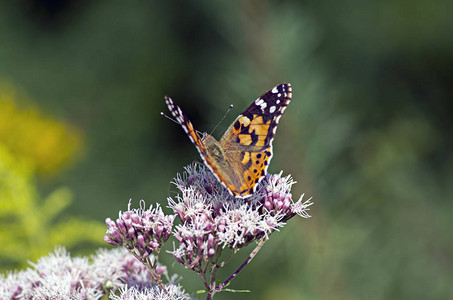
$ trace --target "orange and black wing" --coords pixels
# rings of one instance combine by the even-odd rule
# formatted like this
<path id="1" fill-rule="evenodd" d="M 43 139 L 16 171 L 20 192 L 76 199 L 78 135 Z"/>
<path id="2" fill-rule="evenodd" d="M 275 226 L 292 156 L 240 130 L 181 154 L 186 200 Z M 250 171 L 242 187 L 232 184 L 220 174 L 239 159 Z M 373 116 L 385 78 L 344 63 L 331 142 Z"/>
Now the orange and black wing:
<path id="1" fill-rule="evenodd" d="M 188 118 L 176 104 L 169 97 L 165 97 L 165 99 L 168 109 L 187 134 L 199 153 L 205 165 L 209 168 L 220 183 L 227 188 L 232 195 L 234 195 L 233 190 L 229 189 L 232 184 L 232 180 L 235 181 L 234 172 L 221 157 L 216 156 L 213 152 L 214 147 L 221 148 L 221 144 L 212 137 L 212 136 L 205 134 L 201 138 Z M 218 149 L 219 154 L 223 152 L 223 149 Z"/>
<path id="2" fill-rule="evenodd" d="M 227 130 L 221 138 L 220 143 L 224 149 L 227 162 L 234 167 L 241 181 L 240 186 L 230 187 L 235 195 L 242 197 L 247 197 L 254 193 L 257 185 L 264 177 L 273 154 L 272 149 L 272 144 L 276 131 L 279 120 L 291 99 L 292 93 L 292 89 L 290 83 L 285 83 L 277 86 L 258 98 L 253 102 L 244 110 Z"/>

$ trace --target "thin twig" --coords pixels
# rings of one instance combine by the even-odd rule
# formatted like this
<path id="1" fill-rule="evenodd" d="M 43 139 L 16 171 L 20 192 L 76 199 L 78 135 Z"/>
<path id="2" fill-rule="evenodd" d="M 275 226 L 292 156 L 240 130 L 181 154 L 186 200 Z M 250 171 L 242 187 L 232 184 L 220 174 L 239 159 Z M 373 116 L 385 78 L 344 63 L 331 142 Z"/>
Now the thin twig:
<path id="1" fill-rule="evenodd" d="M 225 265 L 233 256 L 233 255 L 237 253 L 240 249 L 232 249 L 231 253 L 221 264 L 217 266 L 217 268 L 221 268 L 225 266 Z"/>
<path id="2" fill-rule="evenodd" d="M 141 263 L 143 263 L 150 272 L 152 277 L 156 281 L 159 286 L 164 292 L 167 295 L 169 295 L 168 292 L 164 286 L 160 275 L 150 266 L 150 262 L 152 264 L 151 262 L 141 259 L 135 252 L 136 251 L 129 251 L 132 255 L 138 259 Z M 156 267 L 157 265 L 157 255 L 156 257 Z"/>
<path id="3" fill-rule="evenodd" d="M 208 300 L 212 298 L 216 292 L 216 272 L 218 268 L 218 266 L 217 264 L 221 256 L 222 250 L 222 248 L 218 248 L 215 259 L 214 261 L 211 261 L 210 280 L 210 286 L 206 300 Z"/>
<path id="4" fill-rule="evenodd" d="M 200 276 L 202 280 L 204 285 L 205 285 L 207 291 L 209 291 L 210 287 L 206 279 L 206 274 L 207 268 L 209 264 L 208 262 L 205 262 L 205 266 L 203 268 L 199 268 L 201 269 L 198 273 Z"/>
<path id="5" fill-rule="evenodd" d="M 215 288 L 215 292 L 218 292 L 222 290 L 232 279 L 236 277 L 241 270 L 252 260 L 259 251 L 266 241 L 267 240 L 266 236 L 263 236 L 258 243 L 256 247 L 251 253 L 247 259 L 239 266 L 237 270 L 232 273 L 225 281 Z"/>

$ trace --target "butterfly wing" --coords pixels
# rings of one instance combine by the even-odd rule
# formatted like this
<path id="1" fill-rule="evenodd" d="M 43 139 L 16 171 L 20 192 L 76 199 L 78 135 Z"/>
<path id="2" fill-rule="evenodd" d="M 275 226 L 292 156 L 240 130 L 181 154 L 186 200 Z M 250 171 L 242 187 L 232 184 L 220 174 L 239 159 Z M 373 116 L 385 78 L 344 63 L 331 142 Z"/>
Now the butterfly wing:
<path id="1" fill-rule="evenodd" d="M 211 136 L 207 134 L 203 134 L 201 138 L 190 121 L 178 106 L 169 97 L 165 97 L 165 99 L 168 109 L 187 134 L 199 153 L 204 163 L 212 172 L 221 184 L 229 190 L 230 194 L 234 195 L 233 191 L 229 187 L 239 185 L 238 180 L 239 177 L 236 175 L 232 165 L 230 165 L 226 162 L 224 152 L 220 143 Z"/>
<path id="2" fill-rule="evenodd" d="M 291 84 L 280 84 L 257 99 L 244 110 L 230 126 L 218 143 L 212 136 L 205 134 L 201 138 L 188 118 L 184 115 L 182 111 L 169 97 L 165 97 L 166 103 L 172 115 L 183 128 L 198 151 L 205 164 L 209 167 L 218 180 L 235 196 L 243 198 L 249 197 L 256 189 L 257 184 L 263 179 L 272 156 L 272 143 L 279 120 L 291 99 Z"/>
<path id="3" fill-rule="evenodd" d="M 181 126 L 187 134 L 192 143 L 193 143 L 203 159 L 204 155 L 205 157 L 206 149 L 203 144 L 202 139 L 194 128 L 191 122 L 178 106 L 174 103 L 172 99 L 166 96 L 165 97 L 165 101 L 170 112 L 176 120 Z"/>
<path id="4" fill-rule="evenodd" d="M 292 93 L 292 89 L 290 83 L 285 83 L 277 86 L 252 102 L 238 117 L 227 130 L 219 141 L 224 150 L 227 164 L 232 166 L 236 170 L 236 174 L 239 178 L 234 181 L 238 182 L 237 186 L 227 186 L 237 196 L 246 198 L 255 192 L 257 185 L 264 177 L 273 154 L 272 149 L 272 143 L 279 120 L 291 99 Z"/>

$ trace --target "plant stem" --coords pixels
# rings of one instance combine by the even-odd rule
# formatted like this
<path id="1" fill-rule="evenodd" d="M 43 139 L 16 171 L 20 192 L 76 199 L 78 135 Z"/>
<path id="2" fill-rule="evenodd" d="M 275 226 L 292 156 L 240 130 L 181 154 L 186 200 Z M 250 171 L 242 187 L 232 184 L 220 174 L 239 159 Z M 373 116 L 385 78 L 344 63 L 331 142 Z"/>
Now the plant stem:
<path id="1" fill-rule="evenodd" d="M 212 298 L 216 292 L 216 285 L 215 287 L 216 281 L 216 272 L 219 266 L 217 264 L 221 256 L 222 250 L 222 248 L 219 248 L 217 251 L 216 255 L 215 260 L 211 260 L 210 280 L 210 282 L 208 290 L 208 294 L 206 298 L 206 300 L 208 300 L 212 299 Z"/>
<path id="2" fill-rule="evenodd" d="M 205 274 L 200 274 L 200 276 L 204 285 L 205 285 L 206 289 L 208 292 L 209 294 L 209 284 L 208 284 L 206 279 L 204 275 Z"/>
<path id="3" fill-rule="evenodd" d="M 219 268 L 223 267 L 233 256 L 235 254 L 239 251 L 239 249 L 235 250 L 232 249 L 231 253 L 230 254 L 218 267 Z"/>
<path id="4" fill-rule="evenodd" d="M 136 251 L 129 251 L 132 255 L 138 259 L 141 263 L 143 263 L 150 272 L 152 277 L 156 281 L 159 286 L 164 292 L 167 296 L 168 294 L 168 292 L 163 284 L 161 277 L 155 270 L 154 268 L 157 266 L 157 256 L 155 256 L 155 262 L 156 262 L 155 266 L 151 266 L 152 263 L 147 259 L 142 259 L 134 252 Z"/>
<path id="5" fill-rule="evenodd" d="M 215 288 L 215 292 L 218 292 L 222 290 L 232 279 L 236 277 L 241 270 L 252 260 L 259 251 L 266 241 L 267 241 L 266 236 L 263 236 L 258 243 L 256 247 L 251 253 L 247 259 L 239 266 L 237 270 L 232 273 L 225 281 Z"/>

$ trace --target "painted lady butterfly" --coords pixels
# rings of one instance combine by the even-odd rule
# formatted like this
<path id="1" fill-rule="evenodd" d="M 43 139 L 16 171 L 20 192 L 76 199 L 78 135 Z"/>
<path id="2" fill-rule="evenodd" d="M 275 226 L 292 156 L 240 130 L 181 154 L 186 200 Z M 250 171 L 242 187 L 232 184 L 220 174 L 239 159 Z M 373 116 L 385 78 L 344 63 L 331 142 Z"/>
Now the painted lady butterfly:
<path id="1" fill-rule="evenodd" d="M 217 178 L 235 197 L 244 198 L 251 196 L 255 191 L 258 184 L 264 177 L 273 154 L 272 149 L 272 143 L 279 120 L 291 99 L 292 93 L 291 84 L 285 83 L 277 86 L 252 102 L 237 118 L 228 128 L 219 141 L 207 133 L 203 133 L 201 137 L 194 128 L 192 124 L 170 97 L 164 97 L 168 108 L 175 119 L 182 127 L 196 147 L 205 163 L 211 170 Z"/>

